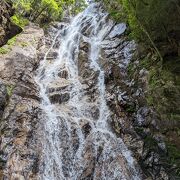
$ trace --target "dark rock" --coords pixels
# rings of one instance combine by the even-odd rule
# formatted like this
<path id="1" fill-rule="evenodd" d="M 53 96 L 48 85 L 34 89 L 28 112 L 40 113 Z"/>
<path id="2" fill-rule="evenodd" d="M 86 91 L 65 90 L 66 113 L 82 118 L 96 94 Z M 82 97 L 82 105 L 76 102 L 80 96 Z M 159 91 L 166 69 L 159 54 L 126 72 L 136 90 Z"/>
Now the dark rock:
<path id="1" fill-rule="evenodd" d="M 59 71 L 58 76 L 61 78 L 67 79 L 68 75 L 68 71 L 64 70 L 60 72 Z"/>
<path id="2" fill-rule="evenodd" d="M 7 105 L 8 98 L 8 94 L 6 86 L 0 81 L 0 119 L 1 119 L 6 105 Z"/>
<path id="3" fill-rule="evenodd" d="M 49 98 L 52 104 L 57 103 L 59 103 L 60 104 L 68 101 L 70 97 L 69 93 L 66 93 L 62 94 L 58 94 L 50 95 L 50 97 Z"/>
<path id="4" fill-rule="evenodd" d="M 85 136 L 85 137 L 88 136 L 89 132 L 90 134 L 91 128 L 91 127 L 89 123 L 88 123 L 84 125 L 83 125 L 82 129 L 83 129 Z"/>

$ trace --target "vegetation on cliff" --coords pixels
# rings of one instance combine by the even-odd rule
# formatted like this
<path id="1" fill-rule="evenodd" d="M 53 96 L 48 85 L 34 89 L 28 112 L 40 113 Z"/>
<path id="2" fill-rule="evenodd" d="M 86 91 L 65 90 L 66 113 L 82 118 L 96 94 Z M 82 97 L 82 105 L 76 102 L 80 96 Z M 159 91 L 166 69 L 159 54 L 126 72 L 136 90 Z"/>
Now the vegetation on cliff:
<path id="1" fill-rule="evenodd" d="M 180 66 L 180 0 L 158 0 L 160 1 L 152 0 L 116 0 L 112 1 L 106 0 L 102 0 L 102 1 L 112 17 L 117 21 L 125 21 L 129 26 L 129 38 L 135 39 L 139 46 L 139 54 L 136 58 L 140 62 L 138 66 L 133 66 L 133 61 L 128 67 L 131 78 L 136 77 L 137 73 L 143 68 L 149 71 L 148 80 L 148 87 L 146 95 L 147 103 L 151 106 L 158 112 L 160 120 L 159 123 L 161 133 L 165 135 L 169 151 L 170 161 L 172 165 L 177 162 L 178 166 L 176 171 L 180 176 L 180 163 L 179 159 L 180 155 L 180 138 L 179 134 L 180 130 Z"/>

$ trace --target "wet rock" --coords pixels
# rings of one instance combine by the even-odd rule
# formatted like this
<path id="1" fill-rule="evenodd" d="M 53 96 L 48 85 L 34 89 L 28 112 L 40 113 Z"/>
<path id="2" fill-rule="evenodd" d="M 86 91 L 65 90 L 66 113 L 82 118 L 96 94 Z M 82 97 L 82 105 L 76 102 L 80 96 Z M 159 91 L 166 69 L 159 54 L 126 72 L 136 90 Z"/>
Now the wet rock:
<path id="1" fill-rule="evenodd" d="M 47 56 L 47 60 L 55 60 L 57 58 L 58 54 L 58 52 L 54 51 L 50 51 Z"/>
<path id="2" fill-rule="evenodd" d="M 67 23 L 63 22 L 53 22 L 49 25 L 59 30 L 64 28 L 66 25 L 67 27 Z M 49 30 L 48 33 L 50 32 Z"/>
<path id="3" fill-rule="evenodd" d="M 70 98 L 70 97 L 69 93 L 66 93 L 62 94 L 58 94 L 50 95 L 49 98 L 52 104 L 57 103 L 61 104 L 62 103 L 67 102 Z"/>
<path id="4" fill-rule="evenodd" d="M 82 129 L 85 136 L 86 138 L 90 133 L 92 128 L 90 122 L 86 120 L 84 120 L 82 119 L 79 123 L 79 124 Z"/>
<path id="5" fill-rule="evenodd" d="M 115 38 L 114 41 L 111 41 L 106 39 L 102 42 L 102 46 L 105 50 L 116 49 L 117 47 L 122 45 L 123 41 L 123 39 Z M 107 50 L 106 52 L 108 52 Z"/>
<path id="6" fill-rule="evenodd" d="M 125 23 L 122 23 L 115 25 L 110 34 L 109 33 L 109 38 L 113 38 L 117 36 L 119 36 L 125 32 L 126 28 L 126 24 Z"/>
<path id="7" fill-rule="evenodd" d="M 152 129 L 154 131 L 158 130 L 157 122 L 158 120 L 156 113 L 154 113 L 154 110 L 148 107 L 145 97 L 145 89 L 147 88 L 148 76 L 148 72 L 144 69 L 137 71 L 138 75 L 138 80 L 142 83 L 136 84 L 137 79 L 133 80 L 129 78 L 127 71 L 128 64 L 131 62 L 131 59 L 134 52 L 136 53 L 136 46 L 134 42 L 128 42 L 125 37 L 120 36 L 117 29 L 117 31 L 111 32 L 107 39 L 104 40 L 102 45 L 103 49 L 101 52 L 102 60 L 106 61 L 108 58 L 108 60 L 103 67 L 105 72 L 105 79 L 107 98 L 108 105 L 113 113 L 110 121 L 108 121 L 111 127 L 116 135 L 121 137 L 127 146 L 132 152 L 134 157 L 137 159 L 142 168 L 144 172 L 144 179 L 148 178 L 153 179 L 161 179 L 163 175 L 166 179 L 168 177 L 167 174 L 163 174 L 163 165 L 161 165 L 161 157 L 165 155 L 166 151 L 164 140 L 161 136 L 158 135 L 154 137 L 152 133 Z M 135 66 L 139 66 L 138 57 Z M 122 30 L 122 34 L 125 30 L 125 26 Z M 110 39 L 114 39 L 114 42 Z"/>
<path id="8" fill-rule="evenodd" d="M 67 79 L 68 75 L 68 71 L 66 70 L 64 70 L 60 72 L 59 71 L 58 76 L 61 78 Z"/>
<path id="9" fill-rule="evenodd" d="M 87 72 L 89 68 L 88 69 L 89 65 L 88 60 L 89 56 L 88 55 L 89 51 L 89 47 L 88 43 L 84 42 L 81 42 L 80 47 L 80 52 L 78 56 L 79 60 L 78 63 L 79 75 L 82 76 L 86 76 L 87 73 L 85 72 Z M 87 68 L 84 68 L 85 67 Z"/>
<path id="10" fill-rule="evenodd" d="M 164 136 L 163 138 L 162 134 L 158 133 L 160 134 L 156 133 L 158 134 L 154 134 L 153 137 L 157 142 L 159 148 L 166 153 L 167 151 L 166 145 L 164 140 Z"/>
<path id="11" fill-rule="evenodd" d="M 124 32 L 126 28 L 123 23 L 114 27 L 110 33 L 110 27 L 104 37 L 102 48 L 99 55 L 98 68 L 92 66 L 89 58 L 90 48 L 87 37 L 81 39 L 77 49 L 76 50 L 75 43 L 69 51 L 72 56 L 66 59 L 71 58 L 67 65 L 59 65 L 51 75 L 47 73 L 49 65 L 53 68 L 53 60 L 57 54 L 53 54 L 59 46 L 62 41 L 58 41 L 50 52 L 44 69 L 41 73 L 42 85 L 46 86 L 46 93 L 53 106 L 51 113 L 54 113 L 55 117 L 49 118 L 45 111 L 43 114 L 40 109 L 39 100 L 39 95 L 36 84 L 32 78 L 34 74 L 34 66 L 37 65 L 36 53 L 37 47 L 32 48 L 32 52 L 28 49 L 7 59 L 9 67 L 12 71 L 5 70 L 1 73 L 6 81 L 10 80 L 17 85 L 14 89 L 9 105 L 4 114 L 4 118 L 6 122 L 3 127 L 2 146 L 5 162 L 4 173 L 7 179 L 19 178 L 20 179 L 37 179 L 39 173 L 45 173 L 48 177 L 50 173 L 57 179 L 63 179 L 61 172 L 66 179 L 131 179 L 137 179 L 131 174 L 142 174 L 136 160 L 137 160 L 143 169 L 143 179 L 151 178 L 156 179 L 167 176 L 160 163 L 159 149 L 163 147 L 163 139 L 157 134 L 154 138 L 151 132 L 150 125 L 154 127 L 153 121 L 154 117 L 150 109 L 140 104 L 137 96 L 145 97 L 142 95 L 143 89 L 133 90 L 133 82 L 127 77 L 127 67 L 131 59 L 134 48 L 134 42 L 129 42 L 126 38 L 121 36 Z M 88 28 L 91 22 L 85 22 L 88 24 L 83 24 L 83 35 L 90 37 L 92 27 Z M 78 59 L 75 63 L 78 67 L 73 71 L 72 75 L 67 73 L 71 71 L 70 67 L 75 59 L 78 52 Z M 104 79 L 98 75 L 103 72 L 105 76 L 105 86 L 100 86 Z M 104 32 L 104 25 L 101 21 L 96 30 L 102 30 Z M 58 31 L 59 25 L 51 31 L 52 36 Z M 48 38 L 47 43 L 47 47 L 51 46 L 52 41 Z M 146 73 L 142 71 L 138 74 L 143 78 Z M 110 128 L 104 128 L 105 119 Z M 79 41 L 78 36 L 74 36 L 74 42 Z M 69 32 L 65 29 L 62 36 Z M 108 22 L 108 18 L 105 16 L 104 22 Z M 42 126 L 38 134 L 38 125 Z M 75 90 L 70 96 L 70 90 Z M 98 122 L 101 116 L 103 117 L 101 122 Z M 70 41 L 67 48 L 72 46 Z M 68 53 L 63 54 L 65 58 Z M 80 86 L 76 86 L 77 81 Z M 107 104 L 109 108 L 105 110 Z M 51 168 L 46 169 L 46 165 Z M 128 151 L 129 148 L 133 155 Z M 78 68 L 78 74 L 75 72 Z M 29 54 L 27 58 L 27 50 Z M 132 163 L 135 168 L 133 170 Z M 77 78 L 74 83 L 74 78 Z"/>
<path id="12" fill-rule="evenodd" d="M 85 124 L 82 128 L 84 132 L 85 136 L 85 137 L 90 133 L 91 129 L 91 127 L 89 123 Z"/>
<path id="13" fill-rule="evenodd" d="M 50 94 L 57 92 L 62 92 L 64 91 L 72 88 L 72 86 L 69 81 L 65 79 L 67 76 L 67 71 L 63 70 L 64 71 L 60 71 L 58 74 L 58 76 L 61 76 L 58 80 L 53 82 L 54 83 L 49 84 L 49 85 L 47 89 L 47 93 L 51 93 Z"/>
<path id="14" fill-rule="evenodd" d="M 150 115 L 150 109 L 147 108 L 147 107 L 144 107 L 140 108 L 137 112 L 137 117 L 136 121 L 139 126 L 148 126 L 149 125 L 151 120 Z"/>
<path id="15" fill-rule="evenodd" d="M 80 43 L 80 47 L 79 45 L 80 50 L 82 50 L 87 53 L 88 53 L 90 49 L 89 44 L 82 39 Z M 81 63 L 81 60 L 80 61 Z"/>
<path id="16" fill-rule="evenodd" d="M 95 166 L 96 159 L 95 159 L 93 151 L 93 147 L 89 144 L 90 145 L 86 146 L 84 153 L 84 156 L 83 154 L 85 161 L 86 159 L 87 164 L 85 164 L 84 170 L 80 176 L 78 177 L 81 179 L 85 179 L 91 177 L 93 175 Z"/>

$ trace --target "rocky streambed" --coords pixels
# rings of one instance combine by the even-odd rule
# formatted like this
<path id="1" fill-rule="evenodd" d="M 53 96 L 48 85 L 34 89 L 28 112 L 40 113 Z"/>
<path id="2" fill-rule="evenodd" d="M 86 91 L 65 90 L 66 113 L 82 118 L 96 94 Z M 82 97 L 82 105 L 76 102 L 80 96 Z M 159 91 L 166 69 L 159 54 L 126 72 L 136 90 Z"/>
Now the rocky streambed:
<path id="1" fill-rule="evenodd" d="M 18 37 L 16 46 L 13 47 L 11 52 L 5 55 L 0 55 L 0 74 L 1 82 L 0 86 L 1 110 L 1 148 L 0 155 L 2 179 L 89 179 L 168 179 L 168 168 L 165 164 L 166 149 L 162 135 L 158 133 L 157 118 L 156 113 L 148 107 L 144 95 L 147 83 L 147 72 L 143 69 L 138 73 L 140 84 L 136 87 L 135 79 L 128 77 L 128 66 L 132 59 L 136 58 L 135 64 L 138 66 L 137 46 L 134 41 L 129 41 L 126 35 L 126 24 L 113 22 L 99 4 L 92 4 L 82 13 L 77 16 L 69 23 L 60 23 L 50 27 L 45 37 L 43 30 L 34 25 L 30 25 Z"/>

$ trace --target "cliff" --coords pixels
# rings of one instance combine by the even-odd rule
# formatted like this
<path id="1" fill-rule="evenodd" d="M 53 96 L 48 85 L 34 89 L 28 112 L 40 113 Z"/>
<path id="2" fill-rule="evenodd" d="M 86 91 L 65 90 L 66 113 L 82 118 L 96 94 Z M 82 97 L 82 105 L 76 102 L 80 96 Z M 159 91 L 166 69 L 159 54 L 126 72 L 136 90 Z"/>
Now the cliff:
<path id="1" fill-rule="evenodd" d="M 37 132 L 37 122 L 38 114 L 40 111 L 39 104 L 38 89 L 33 77 L 37 68 L 39 61 L 38 54 L 43 46 L 43 41 L 44 34 L 42 29 L 32 24 L 29 26 L 25 27 L 23 32 L 19 34 L 14 45 L 12 46 L 10 51 L 5 54 L 0 54 L 0 101 L 1 99 L 0 108 L 0 125 L 1 133 L 0 170 L 4 169 L 3 176 L 0 172 L 0 179 L 3 177 L 9 179 L 23 179 L 22 171 L 29 180 L 35 176 L 37 171 L 38 155 L 38 150 L 37 139 L 33 137 Z"/>
<path id="2" fill-rule="evenodd" d="M 171 171 L 179 175 L 180 169 L 180 163 L 179 159 L 180 155 L 180 137 L 179 139 L 180 125 L 180 81 L 180 2 L 177 0 L 169 0 L 165 1 L 161 0 L 158 1 L 154 0 L 143 1 L 139 0 L 130 1 L 126 0 L 117 0 L 109 2 L 108 0 L 102 0 L 105 7 L 109 12 L 111 17 L 117 21 L 125 21 L 128 25 L 128 30 L 126 33 L 129 39 L 136 39 L 137 48 L 131 62 L 128 67 L 128 76 L 134 83 L 132 88 L 137 89 L 140 93 L 138 98 L 136 101 L 136 106 L 147 106 L 157 115 L 151 123 L 149 122 L 145 123 L 141 128 L 137 128 L 138 133 L 144 136 L 144 142 L 149 144 L 149 148 L 155 149 L 156 139 L 152 138 L 157 133 L 161 134 L 164 138 L 167 148 L 167 156 L 169 160 L 166 167 L 170 167 L 174 166 Z M 148 134 L 146 133 L 147 129 L 149 130 Z M 140 112 L 135 110 L 138 114 Z M 157 126 L 155 128 L 153 123 Z M 135 128 L 136 124 L 134 124 Z"/>

